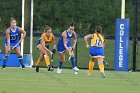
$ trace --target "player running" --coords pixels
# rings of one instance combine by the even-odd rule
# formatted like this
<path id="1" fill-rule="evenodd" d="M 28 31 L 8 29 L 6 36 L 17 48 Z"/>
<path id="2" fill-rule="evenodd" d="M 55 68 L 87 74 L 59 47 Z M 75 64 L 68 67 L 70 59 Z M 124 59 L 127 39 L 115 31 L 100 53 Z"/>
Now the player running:
<path id="1" fill-rule="evenodd" d="M 75 33 L 73 24 L 70 24 L 69 28 L 63 32 L 59 38 L 58 42 L 58 46 L 57 46 L 59 54 L 60 59 L 58 64 L 57 73 L 61 73 L 62 69 L 62 66 L 65 60 L 65 53 L 67 52 L 71 57 L 71 59 L 72 69 L 77 72 L 78 71 L 80 70 L 76 67 L 75 63 L 75 59 L 73 51 L 72 53 L 73 48 L 74 50 L 77 42 L 77 38 L 76 33 Z M 70 40 L 71 41 L 72 38 L 75 38 L 73 39 L 74 41 L 74 43 L 72 47 Z"/>
<path id="2" fill-rule="evenodd" d="M 95 33 L 94 34 L 90 34 L 85 36 L 84 39 L 86 43 L 86 47 L 90 49 L 90 58 L 89 65 L 88 76 L 90 76 L 92 72 L 94 67 L 94 62 L 96 58 L 98 61 L 98 63 L 101 74 L 102 77 L 105 78 L 104 67 L 103 61 L 104 55 L 104 42 L 105 44 L 104 36 L 102 34 L 102 27 L 100 26 L 96 26 L 95 31 Z M 88 43 L 88 39 L 91 39 L 91 47 Z"/>
<path id="3" fill-rule="evenodd" d="M 14 47 L 14 51 L 15 51 L 18 57 L 20 64 L 22 67 L 22 69 L 25 69 L 25 67 L 23 63 L 23 58 L 20 52 L 20 42 L 22 42 L 22 41 L 26 35 L 26 32 L 21 28 L 17 26 L 17 24 L 16 19 L 12 18 L 11 18 L 10 22 L 10 26 L 6 31 L 5 47 L 5 52 L 6 52 L 4 57 L 3 58 L 3 64 L 2 69 L 5 69 L 6 67 L 6 65 L 8 58 L 9 55 L 11 50 L 11 47 Z M 19 32 L 23 34 L 20 39 L 19 41 Z"/>
<path id="4" fill-rule="evenodd" d="M 56 51 L 56 40 L 54 35 L 53 35 L 51 27 L 46 27 L 44 30 L 44 32 L 41 37 L 38 41 L 37 44 L 37 50 L 38 48 L 40 52 L 40 56 L 37 62 L 36 63 L 36 72 L 39 72 L 39 67 L 40 63 L 44 60 L 42 59 L 45 59 L 46 66 L 48 67 L 48 71 L 53 71 L 54 70 L 53 67 L 50 62 L 49 55 L 48 54 L 50 53 L 52 57 L 55 53 Z M 53 40 L 54 46 L 53 44 L 53 49 L 51 52 L 49 49 L 49 45 Z"/>

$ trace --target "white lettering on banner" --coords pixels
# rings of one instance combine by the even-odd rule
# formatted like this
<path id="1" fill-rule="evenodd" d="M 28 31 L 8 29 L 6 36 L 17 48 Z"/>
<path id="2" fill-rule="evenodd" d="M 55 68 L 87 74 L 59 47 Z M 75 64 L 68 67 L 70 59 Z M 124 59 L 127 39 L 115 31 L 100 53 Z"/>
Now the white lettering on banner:
<path id="1" fill-rule="evenodd" d="M 120 41 L 119 46 L 119 67 L 123 67 L 123 42 L 124 30 L 124 24 L 120 24 L 120 39 L 119 43 Z"/>
<path id="2" fill-rule="evenodd" d="M 120 38 L 120 42 L 123 42 L 123 38 L 121 36 Z"/>

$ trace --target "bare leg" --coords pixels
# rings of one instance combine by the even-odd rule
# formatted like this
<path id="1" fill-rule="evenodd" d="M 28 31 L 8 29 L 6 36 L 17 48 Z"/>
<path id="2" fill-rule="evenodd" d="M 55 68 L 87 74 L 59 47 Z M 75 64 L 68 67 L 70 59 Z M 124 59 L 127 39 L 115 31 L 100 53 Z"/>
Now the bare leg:
<path id="1" fill-rule="evenodd" d="M 98 58 L 98 63 L 101 74 L 101 75 L 104 79 L 105 77 L 104 69 L 103 58 Z"/>

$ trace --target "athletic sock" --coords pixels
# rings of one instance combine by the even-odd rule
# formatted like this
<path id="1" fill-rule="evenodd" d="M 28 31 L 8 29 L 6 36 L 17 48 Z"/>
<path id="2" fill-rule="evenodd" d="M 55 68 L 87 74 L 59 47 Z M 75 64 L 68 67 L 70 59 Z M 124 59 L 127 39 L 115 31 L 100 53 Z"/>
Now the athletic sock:
<path id="1" fill-rule="evenodd" d="M 89 69 L 88 73 L 91 74 L 93 70 L 94 66 L 94 62 L 93 61 L 89 61 Z"/>
<path id="2" fill-rule="evenodd" d="M 36 66 L 39 66 L 41 63 L 40 57 L 36 63 Z"/>
<path id="3" fill-rule="evenodd" d="M 50 61 L 49 56 L 45 55 L 44 56 L 47 68 L 50 64 Z"/>
<path id="4" fill-rule="evenodd" d="M 23 57 L 22 56 L 18 56 L 19 62 L 23 68 L 25 67 L 23 63 Z"/>
<path id="5" fill-rule="evenodd" d="M 3 59 L 3 67 L 6 67 L 7 59 L 8 61 L 8 56 L 4 56 Z"/>
<path id="6" fill-rule="evenodd" d="M 61 69 L 62 69 L 63 63 L 64 62 L 59 61 L 59 65 L 58 68 Z"/>
<path id="7" fill-rule="evenodd" d="M 100 64 L 99 67 L 100 72 L 104 72 L 104 64 Z"/>
<path id="8" fill-rule="evenodd" d="M 75 58 L 73 58 L 75 57 L 71 58 L 71 63 L 73 69 L 75 66 Z"/>

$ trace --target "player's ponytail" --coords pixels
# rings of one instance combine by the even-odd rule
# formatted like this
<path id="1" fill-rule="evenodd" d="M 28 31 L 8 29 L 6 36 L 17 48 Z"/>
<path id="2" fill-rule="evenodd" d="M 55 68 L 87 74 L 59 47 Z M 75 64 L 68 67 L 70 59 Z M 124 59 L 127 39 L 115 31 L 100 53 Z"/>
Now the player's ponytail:
<path id="1" fill-rule="evenodd" d="M 95 31 L 100 41 L 101 40 L 101 36 L 100 38 L 99 33 L 102 37 L 102 27 L 100 26 L 96 26 Z"/>

